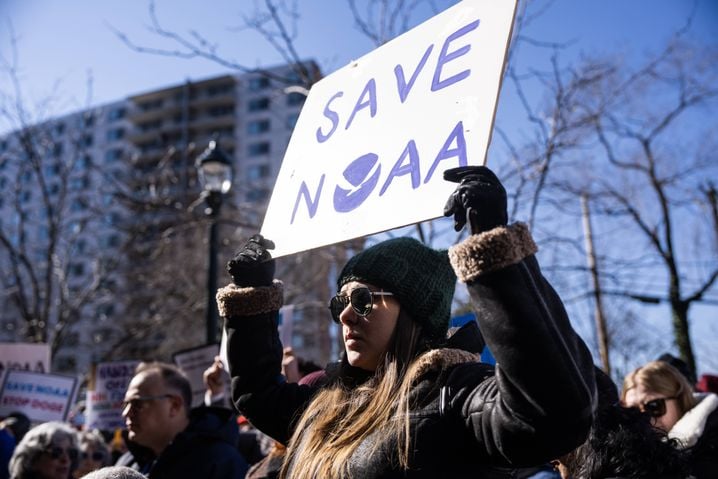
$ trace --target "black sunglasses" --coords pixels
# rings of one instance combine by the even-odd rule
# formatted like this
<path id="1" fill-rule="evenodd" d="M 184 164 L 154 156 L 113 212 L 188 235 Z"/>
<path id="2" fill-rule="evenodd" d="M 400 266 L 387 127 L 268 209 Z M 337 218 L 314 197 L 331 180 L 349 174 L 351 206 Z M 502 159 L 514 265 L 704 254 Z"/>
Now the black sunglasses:
<path id="1" fill-rule="evenodd" d="M 666 400 L 677 399 L 677 397 L 673 397 L 659 398 L 651 400 L 641 404 L 639 407 L 640 410 L 651 417 L 656 418 L 662 417 L 666 412 Z"/>
<path id="2" fill-rule="evenodd" d="M 93 454 L 89 454 L 85 451 L 82 451 L 80 455 L 81 460 L 85 460 L 90 459 L 95 462 L 100 462 L 104 460 L 106 456 L 103 452 L 99 451 L 95 451 L 91 453 Z"/>
<path id="3" fill-rule="evenodd" d="M 359 287 L 352 290 L 349 296 L 338 294 L 330 299 L 329 307 L 333 321 L 339 323 L 341 314 L 350 303 L 354 312 L 358 315 L 364 317 L 368 316 L 371 312 L 373 307 L 373 296 L 393 296 L 393 293 L 387 292 L 374 292 L 365 287 Z"/>
<path id="4" fill-rule="evenodd" d="M 76 462 L 78 457 L 78 450 L 75 448 L 70 448 L 66 449 L 62 447 L 58 446 L 53 446 L 45 450 L 45 452 L 50 458 L 55 460 L 60 458 L 64 455 L 68 455 L 67 456 L 71 462 Z"/>

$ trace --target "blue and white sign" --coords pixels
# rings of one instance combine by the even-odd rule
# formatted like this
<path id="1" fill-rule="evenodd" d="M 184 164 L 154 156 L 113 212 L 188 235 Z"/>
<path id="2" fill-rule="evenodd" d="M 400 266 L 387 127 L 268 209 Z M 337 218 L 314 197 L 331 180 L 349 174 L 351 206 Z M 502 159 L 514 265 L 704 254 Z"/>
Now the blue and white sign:
<path id="1" fill-rule="evenodd" d="M 289 144 L 268 208 L 261 233 L 276 243 L 275 257 L 286 255 L 439 217 L 446 199 L 456 185 L 443 181 L 442 172 L 451 167 L 484 164 L 517 0 L 467 0 L 458 4 L 320 81 L 314 85 L 304 106 Z"/>

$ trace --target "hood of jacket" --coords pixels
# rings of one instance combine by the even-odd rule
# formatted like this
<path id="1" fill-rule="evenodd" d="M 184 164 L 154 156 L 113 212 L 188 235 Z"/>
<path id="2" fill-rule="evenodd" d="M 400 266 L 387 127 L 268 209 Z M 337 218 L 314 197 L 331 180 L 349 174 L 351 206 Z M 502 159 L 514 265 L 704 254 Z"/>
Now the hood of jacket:
<path id="1" fill-rule="evenodd" d="M 718 396 L 712 393 L 696 393 L 694 396 L 698 402 L 693 408 L 684 414 L 668 433 L 669 438 L 678 440 L 683 448 L 688 448 L 693 446 L 698 442 L 704 431 L 709 417 L 718 407 Z"/>

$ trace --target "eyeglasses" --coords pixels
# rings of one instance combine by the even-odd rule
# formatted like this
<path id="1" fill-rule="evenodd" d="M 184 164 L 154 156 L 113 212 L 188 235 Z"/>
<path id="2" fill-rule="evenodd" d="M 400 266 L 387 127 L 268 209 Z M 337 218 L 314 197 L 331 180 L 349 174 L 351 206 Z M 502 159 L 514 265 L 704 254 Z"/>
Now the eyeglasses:
<path id="1" fill-rule="evenodd" d="M 78 450 L 75 448 L 65 448 L 58 446 L 52 446 L 44 451 L 51 459 L 55 460 L 60 459 L 64 454 L 68 457 L 71 462 L 77 461 L 78 455 Z"/>
<path id="2" fill-rule="evenodd" d="M 374 296 L 393 296 L 393 293 L 387 292 L 375 292 L 371 291 L 366 287 L 359 287 L 352 290 L 349 296 L 338 294 L 330 299 L 329 307 L 333 321 L 339 323 L 341 314 L 350 303 L 354 312 L 358 315 L 364 317 L 368 316 L 371 312 L 373 308 L 373 300 Z"/>
<path id="3" fill-rule="evenodd" d="M 642 412 L 654 418 L 659 418 L 666 414 L 666 401 L 679 398 L 676 396 L 673 397 L 659 398 L 651 400 L 641 404 L 638 406 L 641 411 Z"/>
<path id="4" fill-rule="evenodd" d="M 155 400 L 169 398 L 174 396 L 171 394 L 163 394 L 161 395 L 141 396 L 126 400 L 121 403 L 121 410 L 124 411 L 129 407 L 134 410 L 138 410 L 142 408 L 145 402 Z"/>
<path id="5" fill-rule="evenodd" d="M 80 457 L 82 460 L 86 460 L 90 459 L 95 462 L 100 462 L 104 460 L 106 456 L 103 452 L 99 451 L 95 451 L 90 454 L 85 451 L 80 452 Z"/>

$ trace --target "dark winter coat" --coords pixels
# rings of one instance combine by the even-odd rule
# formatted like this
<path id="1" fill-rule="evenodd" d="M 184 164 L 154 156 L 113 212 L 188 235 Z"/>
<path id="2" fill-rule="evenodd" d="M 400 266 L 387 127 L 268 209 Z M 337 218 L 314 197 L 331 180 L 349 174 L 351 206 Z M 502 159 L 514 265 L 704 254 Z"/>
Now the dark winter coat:
<path id="1" fill-rule="evenodd" d="M 585 345 L 572 329 L 560 299 L 541 275 L 533 254 L 536 248 L 525 225 L 516 224 L 469 237 L 466 241 L 452 248 L 450 254 L 457 276 L 467 284 L 482 333 L 497 362 L 496 369 L 478 362 L 478 357 L 462 350 L 445 348 L 431 350 L 418 357 L 421 372 L 411 392 L 413 408 L 410 414 L 412 448 L 409 471 L 401 471 L 394 457 L 395 444 L 383 444 L 379 453 L 369 454 L 375 435 L 358 447 L 350 461 L 350 477 L 365 478 L 425 477 L 495 477 L 499 467 L 510 468 L 539 465 L 565 454 L 583 442 L 591 424 L 595 391 L 592 358 Z M 316 392 L 316 388 L 286 383 L 281 375 L 282 346 L 277 333 L 277 311 L 282 303 L 282 285 L 277 281 L 271 287 L 241 288 L 231 285 L 218 292 L 219 310 L 226 319 L 233 400 L 238 409 L 260 430 L 286 445 L 296 420 Z"/>
<path id="2" fill-rule="evenodd" d="M 190 412 L 190 422 L 187 428 L 179 434 L 175 438 L 155 460 L 143 454 L 141 462 L 125 454 L 116 465 L 126 465 L 147 474 L 150 479 L 200 478 L 205 479 L 243 479 L 248 469 L 248 465 L 237 449 L 238 429 L 235 416 L 229 409 L 212 407 L 197 407 Z M 127 446 L 131 453 L 138 446 Z"/>

